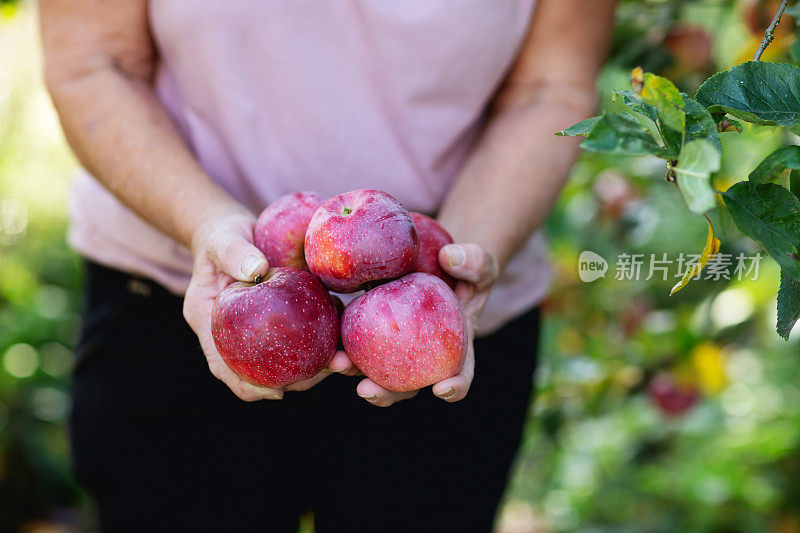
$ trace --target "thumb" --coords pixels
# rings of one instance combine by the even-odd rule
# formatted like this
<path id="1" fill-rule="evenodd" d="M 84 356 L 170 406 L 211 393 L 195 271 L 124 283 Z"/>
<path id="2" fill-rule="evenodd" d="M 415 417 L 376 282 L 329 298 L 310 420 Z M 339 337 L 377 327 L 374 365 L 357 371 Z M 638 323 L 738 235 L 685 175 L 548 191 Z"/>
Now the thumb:
<path id="1" fill-rule="evenodd" d="M 255 280 L 257 276 L 266 274 L 269 268 L 268 261 L 261 251 L 248 241 L 238 236 L 234 236 L 222 240 L 215 248 L 215 253 L 218 265 L 224 273 L 239 281 L 251 282 Z"/>
<path id="2" fill-rule="evenodd" d="M 463 244 L 449 244 L 441 248 L 439 252 L 439 262 L 445 272 L 458 279 L 467 281 L 477 285 L 493 282 L 497 277 L 499 268 L 495 257 L 483 247 L 474 243 L 465 243 Z"/>

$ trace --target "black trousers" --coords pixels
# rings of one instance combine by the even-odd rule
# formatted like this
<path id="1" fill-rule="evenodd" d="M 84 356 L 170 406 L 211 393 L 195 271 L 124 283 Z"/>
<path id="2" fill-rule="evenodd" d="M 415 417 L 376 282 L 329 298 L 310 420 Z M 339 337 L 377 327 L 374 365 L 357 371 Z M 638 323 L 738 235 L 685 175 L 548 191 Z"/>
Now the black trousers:
<path id="1" fill-rule="evenodd" d="M 373 407 L 355 394 L 356 379 L 335 374 L 307 392 L 287 393 L 283 401 L 242 402 L 210 374 L 196 338 L 182 318 L 182 301 L 156 284 L 89 263 L 86 288 L 85 313 L 74 378 L 74 404 L 70 425 L 76 476 L 97 502 L 103 532 L 181 531 L 236 532 L 240 531 L 295 532 L 301 512 L 313 509 L 317 533 L 459 531 L 489 532 L 529 408 L 539 322 L 537 310 L 520 317 L 493 335 L 476 340 L 477 370 L 468 399 L 449 405 L 423 390 L 417 397 L 388 408 Z"/>

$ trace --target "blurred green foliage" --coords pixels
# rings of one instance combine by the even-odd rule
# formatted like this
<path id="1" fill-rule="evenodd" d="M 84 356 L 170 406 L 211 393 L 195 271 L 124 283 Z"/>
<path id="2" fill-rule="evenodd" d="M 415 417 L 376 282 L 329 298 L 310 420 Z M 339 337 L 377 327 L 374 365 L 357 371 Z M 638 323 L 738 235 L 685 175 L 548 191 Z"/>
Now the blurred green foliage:
<path id="1" fill-rule="evenodd" d="M 686 210 L 676 190 L 663 180 L 664 166 L 657 160 L 583 154 L 548 224 L 556 281 L 546 307 L 538 396 L 498 527 L 504 533 L 539 533 L 560 531 L 613 532 L 800 532 L 800 368 L 797 333 L 786 344 L 774 333 L 777 266 L 764 259 L 757 280 L 697 280 L 672 298 L 666 296 L 676 279 L 619 280 L 614 277 L 614 263 L 621 253 L 663 254 L 698 253 L 705 241 L 706 223 Z M 70 474 L 64 423 L 69 410 L 68 383 L 80 303 L 80 263 L 65 242 L 68 183 L 75 166 L 39 78 L 35 23 L 30 4 L 23 2 L 13 11 L 4 0 L 0 20 L 0 464 L 0 531 L 42 531 L 59 523 L 63 530 L 90 528 L 86 504 Z M 614 109 L 610 90 L 627 88 L 630 67 L 638 65 L 671 78 L 689 95 L 710 72 L 729 67 L 751 54 L 761 36 L 750 28 L 755 0 L 641 1 L 621 1 L 612 55 L 598 82 L 603 108 Z M 787 140 L 772 131 L 748 126 L 742 134 L 723 134 L 725 159 L 716 185 L 724 186 L 744 178 L 765 155 Z M 667 413 L 654 398 L 654 381 L 664 375 L 700 396 L 681 414 Z M 611 263 L 606 277 L 590 283 L 579 281 L 577 259 L 583 250 L 593 250 Z M 730 221 L 715 221 L 724 253 L 755 253 L 758 247 L 737 233 Z M 783 59 L 791 46 L 793 35 L 779 33 L 766 58 Z"/>
<path id="2" fill-rule="evenodd" d="M 622 253 L 664 254 L 699 253 L 705 241 L 706 223 L 686 210 L 677 191 L 664 180 L 664 164 L 653 158 L 625 158 L 583 153 L 547 226 L 558 279 L 549 299 L 537 400 L 501 521 L 502 531 L 675 532 L 679 531 L 746 532 L 800 532 L 800 364 L 796 329 L 789 343 L 780 340 L 773 330 L 778 268 L 770 259 L 763 260 L 757 280 L 696 281 L 670 299 L 667 295 L 676 278 L 634 281 L 613 279 L 614 261 Z M 750 57 L 762 35 L 749 27 L 755 10 L 777 8 L 764 2 L 629 2 L 622 3 L 612 57 L 601 75 L 598 90 L 606 110 L 619 109 L 606 95 L 627 87 L 630 69 L 636 65 L 669 77 L 690 95 L 710 73 L 725 69 Z M 743 133 L 723 133 L 724 159 L 714 185 L 722 189 L 746 176 L 766 154 L 791 139 L 766 128 L 746 126 Z M 655 378 L 667 374 L 699 393 L 699 401 L 681 415 L 669 414 L 654 399 Z M 582 250 L 593 250 L 611 263 L 606 277 L 591 283 L 581 283 L 575 266 Z M 741 236 L 729 220 L 718 220 L 723 254 L 753 253 L 759 251 L 752 241 Z M 794 36 L 779 34 L 766 59 L 784 60 Z M 783 23 L 793 32 L 795 24 L 788 18 Z"/>
<path id="3" fill-rule="evenodd" d="M 15 531 L 21 522 L 32 525 L 42 520 L 72 523 L 79 496 L 70 472 L 64 422 L 69 410 L 68 380 L 78 317 L 80 278 L 79 261 L 65 244 L 66 212 L 66 193 L 70 175 L 75 166 L 39 78 L 37 33 L 32 12 L 26 5 L 13 16 L 8 4 L 4 3 L 0 25 L 0 192 L 0 531 Z"/>

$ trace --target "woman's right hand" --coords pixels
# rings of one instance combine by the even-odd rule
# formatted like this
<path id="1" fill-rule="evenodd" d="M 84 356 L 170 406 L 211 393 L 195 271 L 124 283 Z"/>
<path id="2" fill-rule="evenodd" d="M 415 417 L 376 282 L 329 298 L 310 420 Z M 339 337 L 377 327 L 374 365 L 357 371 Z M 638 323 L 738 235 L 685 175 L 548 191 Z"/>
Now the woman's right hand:
<path id="1" fill-rule="evenodd" d="M 211 318 L 214 302 L 222 290 L 234 281 L 253 282 L 257 276 L 266 274 L 269 267 L 267 259 L 253 243 L 253 229 L 256 218 L 243 210 L 207 218 L 194 233 L 192 240 L 192 251 L 194 259 L 193 274 L 184 299 L 184 316 L 198 337 L 212 374 L 226 384 L 236 396 L 245 401 L 255 401 L 263 399 L 282 399 L 284 390 L 260 387 L 247 382 L 238 376 L 225 364 L 217 350 L 211 334 Z M 343 351 L 339 351 L 326 369 L 315 376 L 304 381 L 290 385 L 285 390 L 306 390 L 334 372 L 349 374 L 354 372 L 355 367 Z"/>

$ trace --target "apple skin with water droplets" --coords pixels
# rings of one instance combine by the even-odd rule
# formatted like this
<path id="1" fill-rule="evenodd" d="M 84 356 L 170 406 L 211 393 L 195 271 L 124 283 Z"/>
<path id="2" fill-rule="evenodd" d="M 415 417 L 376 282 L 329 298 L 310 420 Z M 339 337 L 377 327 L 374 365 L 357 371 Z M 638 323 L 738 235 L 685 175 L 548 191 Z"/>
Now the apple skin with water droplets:
<path id="1" fill-rule="evenodd" d="M 301 191 L 282 196 L 265 208 L 258 218 L 254 228 L 254 243 L 264 254 L 268 261 L 270 267 L 291 267 L 308 271 L 308 266 L 305 259 L 304 248 L 305 235 L 309 224 L 316 210 L 325 202 L 326 198 L 318 193 L 310 191 Z"/>
<path id="2" fill-rule="evenodd" d="M 262 387 L 279 388 L 310 378 L 326 367 L 333 357 L 338 344 L 339 324 L 338 312 L 330 294 L 320 281 L 308 272 L 286 267 L 271 268 L 260 284 L 237 282 L 224 289 L 215 302 L 212 314 L 212 337 L 223 360 L 231 370 L 247 382 Z"/>
<path id="3" fill-rule="evenodd" d="M 439 262 L 439 251 L 443 246 L 454 243 L 452 236 L 435 220 L 421 213 L 411 212 L 410 215 L 415 225 L 418 234 L 419 252 L 417 259 L 411 268 L 411 272 L 423 272 L 437 276 L 444 281 L 451 289 L 455 288 L 457 280 L 444 272 Z"/>
<path id="4" fill-rule="evenodd" d="M 403 392 L 416 390 L 453 376 L 461 369 L 467 352 L 468 332 L 466 319 L 457 297 L 444 281 L 428 273 L 411 273 L 399 279 L 381 285 L 357 298 L 346 307 L 341 320 L 341 335 L 345 350 L 355 365 L 375 383 L 390 391 Z"/>
<path id="5" fill-rule="evenodd" d="M 334 197 L 324 203 L 315 213 L 309 225 L 305 239 L 305 256 L 310 272 L 319 277 L 326 286 L 337 293 L 353 293 L 374 282 L 397 278 L 409 272 L 418 254 L 418 238 L 414 224 L 408 212 L 395 198 L 381 191 L 365 189 L 347 192 Z"/>

